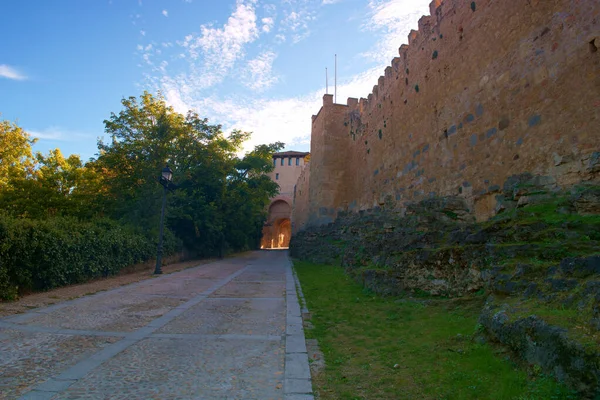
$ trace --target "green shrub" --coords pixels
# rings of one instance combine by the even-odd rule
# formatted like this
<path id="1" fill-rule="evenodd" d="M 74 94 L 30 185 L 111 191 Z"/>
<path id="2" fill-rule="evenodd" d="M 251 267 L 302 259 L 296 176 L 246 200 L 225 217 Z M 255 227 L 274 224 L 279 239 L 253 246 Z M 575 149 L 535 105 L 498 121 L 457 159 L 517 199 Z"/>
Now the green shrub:
<path id="1" fill-rule="evenodd" d="M 17 295 L 33 291 L 42 291 L 61 286 L 84 282 L 94 278 L 113 275 L 125 267 L 152 259 L 156 254 L 156 238 L 150 238 L 134 229 L 106 219 L 89 222 L 82 222 L 71 218 L 59 217 L 42 220 L 22 219 L 0 215 L 0 299 L 9 300 L 14 299 Z M 164 255 L 172 254 L 181 249 L 181 244 L 170 231 L 165 230 Z"/>

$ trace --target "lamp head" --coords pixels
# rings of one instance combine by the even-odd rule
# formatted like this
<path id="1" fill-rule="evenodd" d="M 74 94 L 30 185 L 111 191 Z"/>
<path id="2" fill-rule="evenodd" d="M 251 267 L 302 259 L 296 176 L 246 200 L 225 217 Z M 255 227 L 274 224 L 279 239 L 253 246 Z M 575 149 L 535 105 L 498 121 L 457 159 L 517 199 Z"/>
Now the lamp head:
<path id="1" fill-rule="evenodd" d="M 162 170 L 162 177 L 165 181 L 170 182 L 172 181 L 172 178 L 173 172 L 169 166 L 167 164 Z"/>

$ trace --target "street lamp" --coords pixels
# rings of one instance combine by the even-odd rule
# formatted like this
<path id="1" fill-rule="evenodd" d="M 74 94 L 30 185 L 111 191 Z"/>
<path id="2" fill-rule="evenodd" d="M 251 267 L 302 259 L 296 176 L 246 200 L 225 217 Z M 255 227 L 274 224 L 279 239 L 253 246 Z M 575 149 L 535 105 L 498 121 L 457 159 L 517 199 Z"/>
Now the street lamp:
<path id="1" fill-rule="evenodd" d="M 172 178 L 173 172 L 167 164 L 163 169 L 161 173 L 161 180 L 166 181 L 167 183 L 172 181 Z"/>
<path id="2" fill-rule="evenodd" d="M 165 214 L 166 202 L 167 190 L 171 189 L 172 183 L 172 178 L 173 172 L 167 164 L 162 170 L 160 176 L 159 181 L 164 188 L 160 222 L 158 247 L 156 263 L 154 274 L 162 274 L 162 268 L 163 238 L 164 214 Z"/>

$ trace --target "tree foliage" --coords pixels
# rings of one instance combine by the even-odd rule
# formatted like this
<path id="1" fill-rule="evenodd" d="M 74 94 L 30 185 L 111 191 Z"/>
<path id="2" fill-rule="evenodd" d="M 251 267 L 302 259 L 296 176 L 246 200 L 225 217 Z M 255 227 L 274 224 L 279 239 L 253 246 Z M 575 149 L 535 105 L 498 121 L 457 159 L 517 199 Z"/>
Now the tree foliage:
<path id="1" fill-rule="evenodd" d="M 92 164 L 103 175 L 108 189 L 103 207 L 111 217 L 131 223 L 150 231 L 156 231 L 163 188 L 156 182 L 160 171 L 167 164 L 173 169 L 175 182 L 178 188 L 169 198 L 167 226 L 182 240 L 186 247 L 205 255 L 218 253 L 225 247 L 236 250 L 254 247 L 264 219 L 264 210 L 270 197 L 276 193 L 278 186 L 264 175 L 272 170 L 272 153 L 282 148 L 282 143 L 258 146 L 240 159 L 237 154 L 251 134 L 236 130 L 226 137 L 219 125 L 212 125 L 191 111 L 185 116 L 176 112 L 161 99 L 144 92 L 139 100 L 134 97 L 122 100 L 123 110 L 105 121 L 106 132 L 112 137 L 109 143 L 99 142 L 99 156 Z"/>
<path id="2" fill-rule="evenodd" d="M 104 123 L 109 140 L 99 140 L 97 157 L 84 164 L 76 154 L 65 158 L 58 148 L 46 154 L 32 154 L 33 139 L 14 123 L 0 120 L 0 206 L 11 226 L 21 219 L 33 220 L 64 219 L 86 223 L 107 219 L 125 228 L 118 235 L 140 235 L 156 243 L 163 187 L 157 181 L 164 165 L 172 167 L 176 190 L 168 193 L 166 227 L 172 243 L 179 243 L 187 249 L 201 256 L 216 255 L 224 252 L 249 249 L 258 247 L 268 199 L 277 193 L 278 186 L 265 175 L 273 169 L 272 154 L 283 147 L 282 142 L 258 146 L 240 157 L 243 144 L 251 133 L 235 130 L 226 136 L 220 125 L 214 125 L 191 110 L 186 116 L 176 112 L 162 99 L 146 92 L 138 98 L 130 97 L 122 100 L 122 110 L 111 115 Z M 44 222 L 40 227 L 59 229 L 68 225 L 61 222 L 57 226 Z M 26 229 L 35 230 L 36 224 L 31 222 Z"/>
<path id="3" fill-rule="evenodd" d="M 24 179 L 32 170 L 34 163 L 34 159 L 32 153 L 31 145 L 35 143 L 35 139 L 31 138 L 24 130 L 15 124 L 8 121 L 2 120 L 0 123 L 0 190 L 6 188 L 10 180 L 19 178 Z"/>

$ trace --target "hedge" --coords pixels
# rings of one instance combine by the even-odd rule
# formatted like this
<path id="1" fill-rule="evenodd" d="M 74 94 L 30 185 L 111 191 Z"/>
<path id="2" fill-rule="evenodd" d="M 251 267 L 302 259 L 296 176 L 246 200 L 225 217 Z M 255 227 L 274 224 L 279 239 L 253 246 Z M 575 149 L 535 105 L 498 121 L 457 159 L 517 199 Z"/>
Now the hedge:
<path id="1" fill-rule="evenodd" d="M 20 294 L 35 291 L 42 291 L 66 285 L 84 282 L 97 277 L 104 277 L 115 274 L 125 267 L 138 263 L 147 261 L 156 256 L 156 240 L 111 220 L 100 220 L 89 222 L 81 222 L 75 219 L 59 217 L 42 220 L 22 219 L 0 215 L 0 299 L 9 300 L 16 298 Z M 179 250 L 180 244 L 170 231 L 165 230 L 165 255 L 171 254 Z"/>

